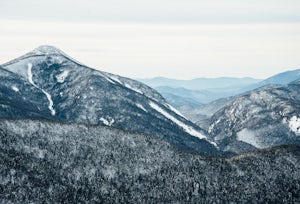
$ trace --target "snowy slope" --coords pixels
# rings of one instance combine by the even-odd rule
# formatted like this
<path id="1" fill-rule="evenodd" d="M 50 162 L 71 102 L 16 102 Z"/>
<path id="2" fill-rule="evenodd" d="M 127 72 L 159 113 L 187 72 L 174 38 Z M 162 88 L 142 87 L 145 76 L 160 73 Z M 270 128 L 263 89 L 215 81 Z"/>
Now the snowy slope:
<path id="1" fill-rule="evenodd" d="M 263 87 L 240 96 L 236 97 L 226 106 L 212 116 L 210 126 L 207 128 L 210 135 L 220 147 L 222 149 L 226 151 L 240 152 L 258 148 L 258 149 L 285 144 L 300 144 L 300 81 L 296 81 L 286 85 L 274 85 Z"/>
<path id="2" fill-rule="evenodd" d="M 167 103 L 161 95 L 151 88 L 141 83 L 131 79 L 92 69 L 76 61 L 55 47 L 47 46 L 41 46 L 19 58 L 2 65 L 3 69 L 20 80 L 11 86 L 12 93 L 18 93 L 16 90 L 25 89 L 25 85 L 34 91 L 23 93 L 23 95 L 14 94 L 10 103 L 6 102 L 6 97 L 4 92 L 1 99 L 3 104 L 10 104 L 10 109 L 15 107 L 22 109 L 18 104 L 21 97 L 26 98 L 38 93 L 41 97 L 37 97 L 35 102 L 27 101 L 34 110 L 35 115 L 39 115 L 40 117 L 59 121 L 74 122 L 93 124 L 103 124 L 120 128 L 158 136 L 165 139 L 175 145 L 179 148 L 185 150 L 213 154 L 217 153 L 217 149 L 208 140 L 204 131 L 186 119 L 175 109 Z M 164 115 L 150 105 L 154 102 L 160 109 L 164 110 Z M 9 114 L 2 113 L 0 117 L 5 118 L 13 117 Z M 0 81 L 0 87 L 6 85 Z M 25 119 L 29 115 L 24 115 Z M 174 120 L 169 120 L 171 116 Z"/>

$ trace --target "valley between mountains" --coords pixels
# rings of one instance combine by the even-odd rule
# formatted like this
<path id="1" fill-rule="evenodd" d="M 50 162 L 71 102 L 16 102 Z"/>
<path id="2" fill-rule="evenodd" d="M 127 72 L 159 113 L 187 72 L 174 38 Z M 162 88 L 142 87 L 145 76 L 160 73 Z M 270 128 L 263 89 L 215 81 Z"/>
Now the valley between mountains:
<path id="1" fill-rule="evenodd" d="M 271 79 L 265 80 L 246 79 L 232 82 L 229 91 L 218 97 L 207 92 L 212 101 L 201 101 L 180 96 L 167 95 L 166 100 L 159 92 L 168 88 L 155 90 L 141 82 L 91 68 L 75 60 L 57 48 L 50 46 L 40 46 L 32 51 L 0 66 L 0 203 L 300 203 L 300 197 L 300 77 L 288 80 L 285 74 L 282 83 L 276 84 Z M 215 86 L 214 93 L 220 93 Z"/>

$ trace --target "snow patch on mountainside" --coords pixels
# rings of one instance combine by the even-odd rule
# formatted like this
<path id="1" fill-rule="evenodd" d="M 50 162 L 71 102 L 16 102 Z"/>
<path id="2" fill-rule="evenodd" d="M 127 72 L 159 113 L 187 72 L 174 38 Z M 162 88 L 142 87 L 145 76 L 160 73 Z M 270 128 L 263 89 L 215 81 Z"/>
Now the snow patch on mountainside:
<path id="1" fill-rule="evenodd" d="M 178 110 L 169 104 L 166 104 L 169 109 L 170 109 L 178 115 L 186 119 L 188 119 L 186 117 L 181 114 Z"/>
<path id="2" fill-rule="evenodd" d="M 105 79 L 109 81 L 110 83 L 115 84 L 117 84 L 115 82 L 108 77 L 104 75 L 103 75 Z"/>
<path id="3" fill-rule="evenodd" d="M 116 84 L 111 78 L 104 73 L 98 72 L 97 73 L 97 74 L 102 76 L 103 77 L 108 81 L 113 84 Z"/>
<path id="4" fill-rule="evenodd" d="M 109 120 L 104 118 L 100 118 L 100 121 L 104 122 L 102 123 L 108 126 L 110 126 L 116 121 L 113 119 Z"/>
<path id="5" fill-rule="evenodd" d="M 156 104 L 150 101 L 149 105 L 155 110 L 169 119 L 179 126 L 184 129 L 184 131 L 188 133 L 193 136 L 197 137 L 201 139 L 206 139 L 208 138 L 201 133 L 197 131 L 193 128 L 189 126 L 178 120 L 174 117 L 168 113 Z"/>
<path id="6" fill-rule="evenodd" d="M 132 90 L 138 93 L 142 94 L 144 93 L 140 90 L 134 87 L 133 87 L 130 85 L 126 83 L 121 82 L 118 78 L 119 77 L 114 76 L 110 76 L 111 79 L 124 86 L 127 88 Z"/>
<path id="7" fill-rule="evenodd" d="M 49 106 L 48 107 L 51 113 L 51 115 L 55 115 L 56 113 L 55 109 L 53 107 L 54 104 L 51 96 L 49 93 L 42 89 L 41 88 L 42 91 L 46 96 L 49 102 Z"/>
<path id="8" fill-rule="evenodd" d="M 143 94 L 143 92 L 138 89 L 133 87 L 126 83 L 124 83 L 124 86 L 127 87 L 127 88 L 132 90 L 138 93 Z"/>
<path id="9" fill-rule="evenodd" d="M 250 130 L 246 128 L 237 133 L 237 140 L 240 141 L 250 144 L 257 148 L 264 148 L 260 143 L 257 137 L 256 136 L 255 132 Z"/>
<path id="10" fill-rule="evenodd" d="M 294 132 L 295 134 L 300 135 L 300 118 L 299 118 L 295 116 L 293 116 L 289 121 L 288 123 L 290 130 Z"/>
<path id="11" fill-rule="evenodd" d="M 51 115 L 55 115 L 56 113 L 55 109 L 53 107 L 54 104 L 52 98 L 50 94 L 41 88 L 36 85 L 33 80 L 32 70 L 32 66 L 33 66 L 30 62 L 28 65 L 28 81 L 35 87 L 42 91 L 46 96 L 49 102 L 48 110 L 49 109 L 51 113 Z"/>
<path id="12" fill-rule="evenodd" d="M 149 112 L 140 104 L 136 103 L 136 106 L 141 109 L 145 112 Z"/>
<path id="13" fill-rule="evenodd" d="M 15 86 L 10 87 L 16 92 L 19 92 L 19 88 Z"/>
<path id="14" fill-rule="evenodd" d="M 218 120 L 209 126 L 208 131 L 209 134 L 212 133 L 213 130 L 216 124 L 217 125 L 221 120 L 221 118 L 218 119 Z"/>
<path id="15" fill-rule="evenodd" d="M 115 76 L 110 76 L 111 79 L 122 85 L 124 84 Z"/>
<path id="16" fill-rule="evenodd" d="M 28 72 L 28 80 L 33 86 L 37 87 L 37 85 L 35 85 L 33 81 L 32 70 L 32 65 L 30 62 L 28 65 L 28 70 L 27 68 Z"/>
<path id="17" fill-rule="evenodd" d="M 70 71 L 66 70 L 64 71 L 60 74 L 56 76 L 56 78 L 57 82 L 62 83 L 64 82 L 67 77 L 69 73 L 69 72 Z"/>

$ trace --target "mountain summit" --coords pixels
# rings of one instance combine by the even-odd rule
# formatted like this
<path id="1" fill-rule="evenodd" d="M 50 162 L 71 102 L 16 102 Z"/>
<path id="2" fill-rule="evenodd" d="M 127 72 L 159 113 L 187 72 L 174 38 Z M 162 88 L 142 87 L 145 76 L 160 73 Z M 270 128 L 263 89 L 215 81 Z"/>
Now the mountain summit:
<path id="1" fill-rule="evenodd" d="M 38 47 L 33 50 L 32 53 L 41 54 L 54 54 L 67 55 L 59 49 L 53 46 L 47 45 L 42 45 Z"/>
<path id="2" fill-rule="evenodd" d="M 92 69 L 76 61 L 57 48 L 50 46 L 41 46 L 18 58 L 0 66 L 0 118 L 16 118 L 45 119 L 63 122 L 75 122 L 89 124 L 101 124 L 147 134 L 155 135 L 164 139 L 181 149 L 189 151 L 215 155 L 218 151 L 213 142 L 209 141 L 204 131 L 186 119 L 175 109 L 167 103 L 161 95 L 151 88 L 141 83 L 131 79 Z"/>

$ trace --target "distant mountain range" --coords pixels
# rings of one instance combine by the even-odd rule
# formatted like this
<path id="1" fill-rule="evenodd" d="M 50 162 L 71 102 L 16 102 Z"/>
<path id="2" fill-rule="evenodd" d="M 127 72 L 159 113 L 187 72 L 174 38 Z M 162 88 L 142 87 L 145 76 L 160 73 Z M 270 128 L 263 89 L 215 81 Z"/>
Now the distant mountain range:
<path id="1" fill-rule="evenodd" d="M 190 106 L 194 109 L 196 104 L 206 104 L 217 99 L 232 96 L 244 92 L 244 88 L 250 87 L 262 81 L 263 80 L 258 79 L 248 78 L 232 78 L 228 77 L 218 78 L 198 78 L 190 80 L 179 80 L 160 77 L 149 79 L 137 79 L 155 89 L 172 105 L 176 108 L 180 109 L 184 106 Z M 185 104 L 181 103 L 185 100 Z"/>
<path id="2" fill-rule="evenodd" d="M 13 118 L 46 119 L 54 121 L 67 122 L 76 122 L 90 124 L 104 124 L 110 126 L 157 136 L 163 138 L 183 150 L 213 155 L 219 153 L 213 142 L 209 141 L 206 132 L 188 120 L 181 116 L 179 112 L 169 105 L 161 95 L 149 87 L 137 81 L 92 69 L 74 60 L 57 48 L 49 46 L 42 46 L 19 58 L 5 64 L 0 67 L 0 118 Z"/>
<path id="3" fill-rule="evenodd" d="M 210 117 L 215 113 L 225 106 L 230 102 L 237 96 L 242 95 L 248 92 L 267 85 L 285 85 L 289 83 L 300 79 L 300 69 L 295 69 L 297 70 L 288 71 L 281 73 L 275 75 L 257 83 L 255 83 L 249 86 L 245 87 L 240 90 L 241 93 L 228 97 L 223 98 L 221 97 L 216 100 L 213 101 L 205 104 L 200 105 L 197 107 L 191 105 L 187 103 L 178 107 L 177 107 L 179 111 L 192 121 L 205 127 L 206 125 L 205 124 Z M 188 91 L 186 93 L 182 95 L 183 99 L 187 94 L 188 96 Z M 174 93 L 177 90 L 173 90 Z M 176 100 L 175 102 L 171 102 L 176 104 Z M 180 93 L 181 95 L 181 92 L 177 92 Z M 193 96 L 192 94 L 189 95 Z M 160 90 L 159 87 L 158 90 Z"/>
<path id="4" fill-rule="evenodd" d="M 162 77 L 158 77 L 150 79 L 138 79 L 142 82 L 157 90 L 169 103 L 175 107 L 180 110 L 185 110 L 187 105 L 194 109 L 197 104 L 207 104 L 213 101 L 218 99 L 223 98 L 234 96 L 269 84 L 286 84 L 295 80 L 300 79 L 300 68 L 295 70 L 289 71 L 277 74 L 264 80 L 259 79 L 247 78 L 232 78 L 228 77 L 214 78 L 198 78 L 190 80 L 179 80 L 166 78 Z"/>
<path id="5" fill-rule="evenodd" d="M 281 84 L 281 85 L 290 83 L 291 82 L 300 79 L 300 69 L 295 69 L 297 70 L 292 70 L 280 73 L 266 79 L 258 83 L 257 87 L 261 87 L 265 85 L 274 84 Z"/>
<path id="6" fill-rule="evenodd" d="M 207 131 L 212 141 L 216 142 L 221 151 L 237 153 L 284 144 L 300 144 L 300 137 L 298 136 L 300 127 L 300 112 L 298 113 L 300 101 L 300 88 L 299 84 L 300 74 L 300 69 L 291 71 L 283 72 L 263 80 L 253 80 L 246 78 L 245 83 L 240 83 L 240 80 L 232 78 L 209 79 L 216 84 L 209 83 L 205 86 L 208 90 L 193 90 L 184 88 L 179 86 L 194 88 L 201 79 L 196 80 L 184 81 L 159 78 L 146 81 L 148 84 L 157 85 L 170 85 L 168 86 L 159 86 L 155 88 L 172 104 L 179 109 L 181 113 Z M 220 86 L 219 82 L 224 83 L 223 90 Z M 205 104 L 199 105 L 202 100 Z M 234 89 L 229 88 L 234 84 Z M 218 91 L 215 90 L 219 87 Z M 218 100 L 210 101 L 214 99 Z"/>
<path id="7" fill-rule="evenodd" d="M 156 78 L 142 79 L 137 79 L 140 81 L 152 87 L 156 87 L 167 86 L 173 88 L 183 88 L 193 90 L 210 90 L 225 89 L 223 88 L 230 89 L 238 89 L 241 87 L 250 85 L 256 83 L 263 81 L 259 79 L 247 78 L 235 78 L 231 77 L 209 78 L 197 78 L 190 80 L 181 80 L 173 79 L 162 77 L 154 77 Z"/>

